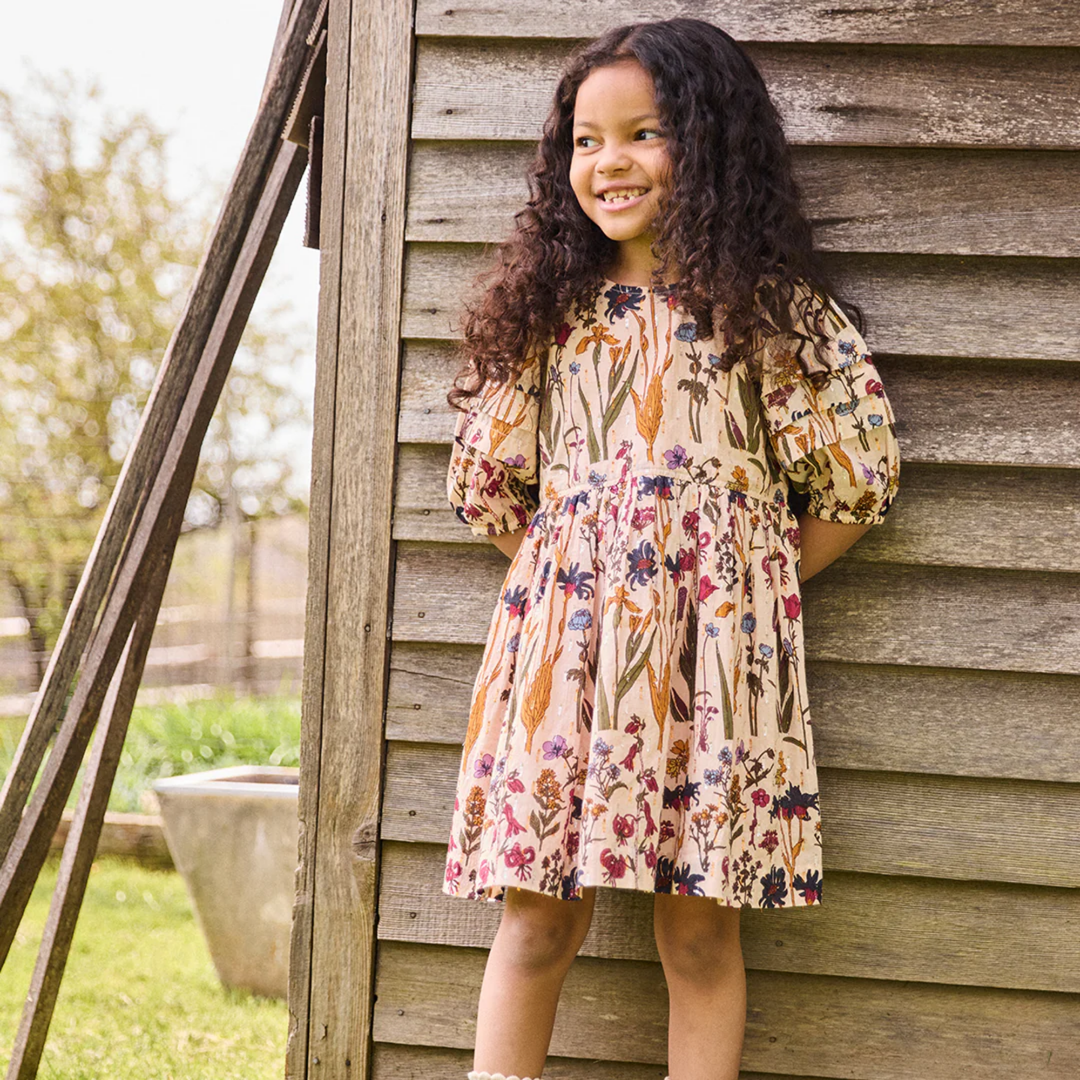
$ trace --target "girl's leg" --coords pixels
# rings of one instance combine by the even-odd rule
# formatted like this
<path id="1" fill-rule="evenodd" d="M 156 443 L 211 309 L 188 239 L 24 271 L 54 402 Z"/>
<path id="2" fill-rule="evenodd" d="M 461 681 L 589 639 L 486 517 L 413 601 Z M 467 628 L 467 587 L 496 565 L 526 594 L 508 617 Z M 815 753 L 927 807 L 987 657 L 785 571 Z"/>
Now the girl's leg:
<path id="1" fill-rule="evenodd" d="M 656 893 L 654 900 L 654 926 L 657 944 L 669 991 L 669 1080 L 738 1080 L 746 1017 L 746 985 L 739 927 L 740 908 L 723 906 L 711 897 Z"/>
<path id="2" fill-rule="evenodd" d="M 508 888 L 500 925 L 488 957 L 479 1000 L 474 1070 L 530 1078 L 539 1077 L 545 1062 L 564 978 L 590 927 L 596 888 L 583 888 L 581 901 L 567 901 L 524 889 Z"/>

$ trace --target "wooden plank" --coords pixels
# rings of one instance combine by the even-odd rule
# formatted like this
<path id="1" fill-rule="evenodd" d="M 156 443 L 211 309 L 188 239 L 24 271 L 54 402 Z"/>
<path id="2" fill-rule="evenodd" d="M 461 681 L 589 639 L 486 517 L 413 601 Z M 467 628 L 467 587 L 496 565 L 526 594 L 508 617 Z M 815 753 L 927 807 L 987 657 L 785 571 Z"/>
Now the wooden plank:
<path id="1" fill-rule="evenodd" d="M 531 10 L 529 18 L 523 19 L 515 5 L 497 0 L 452 8 L 443 0 L 417 0 L 418 35 L 497 38 L 553 38 L 576 39 L 596 36 L 617 25 L 689 15 L 720 25 L 738 41 L 828 42 L 971 45 L 1080 45 L 1080 34 L 1066 7 L 1055 0 L 999 0 L 990 6 L 978 0 L 959 0 L 928 4 L 915 0 L 875 0 L 850 7 L 838 7 L 830 0 L 809 0 L 794 6 L 784 0 L 766 0 L 751 6 L 738 0 L 706 0 L 689 5 L 683 0 L 660 0 L 648 3 L 623 3 L 615 7 L 600 0 L 551 0 Z"/>
<path id="2" fill-rule="evenodd" d="M 460 1080 L 473 1068 L 473 1049 L 431 1047 L 377 1042 L 374 1047 L 374 1063 L 373 1080 Z M 591 1057 L 579 1059 L 548 1054 L 543 1071 L 544 1080 L 658 1080 L 657 1066 L 623 1062 L 603 1062 Z M 795 1076 L 788 1069 L 777 1075 L 742 1070 L 737 1080 L 774 1080 L 779 1075 L 785 1080 L 812 1080 L 808 1076 Z M 858 1078 L 850 1073 L 844 1080 L 865 1080 L 860 1073 Z M 824 1080 L 817 1076 L 813 1080 Z"/>
<path id="3" fill-rule="evenodd" d="M 107 811 L 104 817 L 96 852 L 98 858 L 103 855 L 133 858 L 142 865 L 163 870 L 175 868 L 165 839 L 161 817 L 154 815 Z M 65 810 L 51 844 L 52 850 L 56 851 L 64 847 L 74 815 L 74 810 Z"/>
<path id="4" fill-rule="evenodd" d="M 1080 233 L 1073 227 L 1080 213 L 1080 159 L 1071 152 L 819 146 L 794 146 L 795 175 L 803 191 L 803 210 L 815 226 L 815 243 L 821 250 L 930 254 L 1075 257 L 1080 254 Z M 535 151 L 534 144 L 515 142 L 450 142 L 419 140 L 413 144 L 406 240 L 427 242 L 494 243 L 504 238 L 513 227 L 513 216 L 529 198 L 525 176 Z"/>
<path id="5" fill-rule="evenodd" d="M 803 584 L 807 658 L 845 662 L 911 665 L 1056 674 L 1080 674 L 1080 575 L 976 568 L 876 564 L 869 573 L 865 563 L 845 555 Z M 395 641 L 484 643 L 509 563 L 494 546 L 434 544 L 409 541 L 399 543 L 393 630 Z"/>
<path id="6" fill-rule="evenodd" d="M 907 356 L 902 358 L 878 352 L 876 335 L 866 332 L 896 415 L 903 462 L 926 462 L 974 465 L 1026 465 L 1080 469 L 1080 422 L 1073 407 L 1077 381 L 1075 364 L 1067 363 Z M 415 340 L 406 345 L 398 434 L 402 442 L 432 442 L 450 445 L 456 416 L 445 399 L 458 368 L 456 343 Z"/>
<path id="7" fill-rule="evenodd" d="M 115 569 L 132 530 L 144 512 L 147 492 L 162 470 L 169 441 L 192 394 L 196 373 L 207 351 L 236 349 L 231 340 L 234 322 L 221 320 L 220 311 L 248 305 L 234 333 L 238 339 L 265 267 L 239 290 L 233 272 L 243 258 L 252 224 L 263 203 L 262 199 L 270 170 L 279 155 L 278 136 L 306 55 L 303 18 L 309 19 L 319 0 L 300 0 L 297 24 L 282 47 L 237 167 L 231 181 L 187 301 L 173 333 L 78 586 L 68 610 L 39 693 L 0 793 L 0 853 L 9 853 L 28 795 L 65 704 Z M 223 324 L 230 328 L 223 338 Z"/>
<path id="8" fill-rule="evenodd" d="M 839 871 L 830 873 L 819 913 L 807 919 L 799 909 L 742 912 L 741 933 L 745 966 L 758 970 L 1080 993 L 1080 942 L 1060 932 L 1080 919 L 1080 894 L 1077 890 L 854 873 Z M 502 914 L 496 905 L 441 893 L 447 854 L 445 845 L 383 842 L 379 939 L 490 948 Z M 631 960 L 659 961 L 653 927 L 653 896 L 645 892 L 599 888 L 593 918 L 579 955 Z"/>
<path id="9" fill-rule="evenodd" d="M 315 902 L 315 857 L 318 826 L 320 758 L 324 719 L 323 694 L 333 475 L 342 240 L 351 18 L 348 3 L 335 3 L 328 9 L 327 66 L 323 121 L 324 129 L 319 206 L 320 274 L 308 541 L 308 562 L 301 703 L 302 712 L 298 804 L 298 849 L 287 986 L 288 1024 L 284 1070 L 286 1080 L 304 1080 L 307 1076 L 312 959 L 312 936 Z"/>
<path id="10" fill-rule="evenodd" d="M 220 309 L 216 313 L 206 345 L 142 511 L 125 547 L 99 621 L 82 660 L 82 670 L 37 786 L 17 827 L 0 873 L 0 963 L 7 954 L 34 883 L 40 871 L 97 718 L 108 685 L 137 612 L 147 576 L 160 550 L 170 550 L 178 524 L 171 520 L 172 503 L 178 498 L 185 500 L 195 476 L 200 448 L 257 292 L 304 169 L 304 151 L 293 144 L 281 143 Z"/>
<path id="11" fill-rule="evenodd" d="M 310 951 L 310 992 L 304 1076 L 368 1076 L 375 937 L 375 913 L 382 758 L 382 717 L 389 647 L 390 584 L 393 579 L 392 500 L 400 352 L 400 316 L 409 107 L 413 50 L 411 0 L 374 4 L 357 0 L 349 5 L 348 62 L 344 157 L 339 189 L 344 197 L 339 227 L 340 264 L 332 456 L 350 465 L 332 470 L 330 504 L 324 628 L 321 729 L 318 772 L 313 775 L 309 756 L 305 783 L 318 786 L 317 830 L 305 853 L 314 863 L 314 906 Z M 343 26 L 333 23 L 334 49 L 341 48 Z M 386 480 L 372 486 L 370 476 Z"/>
<path id="12" fill-rule="evenodd" d="M 1077 995 L 759 971 L 747 971 L 747 1019 L 742 1067 L 789 1076 L 793 1068 L 814 1076 L 864 1076 L 871 1080 L 949 1080 L 966 1073 L 984 1080 L 1013 1080 L 1018 1076 L 1071 1080 L 1080 1070 L 1080 1045 L 1075 1037 Z M 555 1055 L 663 1065 L 667 1058 L 667 990 L 659 964 L 579 956 L 570 967 L 563 987 L 550 1050 Z M 376 1040 L 412 1045 L 471 1046 L 475 1038 L 477 1000 L 487 955 L 483 949 L 451 948 L 386 941 L 380 948 L 374 1030 Z"/>
<path id="13" fill-rule="evenodd" d="M 1080 883 L 1080 836 L 1073 825 L 1078 797 L 1077 784 L 863 771 L 821 767 L 819 771 L 825 870 L 1076 888 Z M 383 826 L 385 839 L 447 843 L 461 758 L 460 747 L 398 742 L 388 743 Z"/>
<path id="14" fill-rule="evenodd" d="M 826 260 L 841 295 L 861 305 L 867 318 L 866 338 L 876 357 L 905 355 L 936 358 L 1027 359 L 1059 362 L 1080 360 L 1080 306 L 1073 301 L 1080 292 L 1080 263 L 1074 260 L 970 258 L 950 255 L 920 256 L 827 253 Z M 470 294 L 474 275 L 484 267 L 482 249 L 473 245 L 410 244 L 407 255 L 404 331 L 405 337 L 453 340 L 452 323 L 460 318 L 462 300 Z"/>
<path id="15" fill-rule="evenodd" d="M 932 47 L 879 44 L 788 44 L 764 42 L 744 46 L 765 80 L 791 143 L 891 146 L 1074 149 L 1080 144 L 1080 112 L 1076 111 L 1074 89 L 1080 70 L 1080 52 L 1065 48 Z M 418 46 L 412 136 L 418 139 L 538 140 L 570 43 L 520 39 L 421 38 Z"/>
<path id="16" fill-rule="evenodd" d="M 858 561 L 990 567 L 1039 571 L 1080 571 L 1080 545 L 1061 544 L 1061 536 L 1080 534 L 1080 471 L 1048 468 L 1014 469 L 923 464 L 902 455 L 901 493 L 887 520 L 868 532 L 844 557 Z M 444 447 L 408 443 L 400 445 L 394 529 L 395 539 L 462 543 L 488 548 L 491 541 L 468 530 L 456 517 L 444 493 L 450 456 Z M 971 542 L 972 535 L 981 537 L 977 545 Z"/>
<path id="17" fill-rule="evenodd" d="M 36 1077 L 98 842 L 107 805 L 121 754 L 182 522 L 188 493 L 186 488 L 176 490 L 169 512 L 169 536 L 146 571 L 140 608 L 108 690 L 60 864 L 58 876 L 7 1071 L 8 1080 L 32 1080 Z"/>
<path id="18" fill-rule="evenodd" d="M 1080 783 L 1080 741 L 1073 738 L 1074 718 L 1080 715 L 1080 677 L 1036 674 L 808 661 L 807 666 L 808 693 L 815 724 L 815 754 L 820 765 L 840 769 L 908 772 L 916 762 L 920 772 L 938 775 L 1005 778 Z M 459 749 L 464 741 L 473 687 L 482 654 L 481 646 L 397 641 L 393 648 L 387 711 L 387 737 L 395 740 L 452 744 Z"/>

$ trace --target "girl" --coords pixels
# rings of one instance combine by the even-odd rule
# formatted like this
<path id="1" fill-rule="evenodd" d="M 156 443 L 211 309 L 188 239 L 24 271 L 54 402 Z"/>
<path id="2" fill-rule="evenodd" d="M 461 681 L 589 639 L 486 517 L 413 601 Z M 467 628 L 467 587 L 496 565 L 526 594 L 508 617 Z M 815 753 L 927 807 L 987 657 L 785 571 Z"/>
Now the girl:
<path id="1" fill-rule="evenodd" d="M 676 1080 L 735 1080 L 739 1071 L 746 1006 L 739 909 L 814 906 L 822 901 L 821 818 L 804 660 L 800 586 L 884 518 L 899 489 L 899 458 L 892 410 L 862 335 L 862 313 L 842 307 L 813 246 L 780 120 L 757 69 L 727 33 L 703 21 L 681 18 L 613 29 L 572 57 L 562 76 L 530 176 L 531 196 L 463 329 L 473 388 L 449 391 L 458 415 L 447 491 L 460 520 L 511 556 L 476 679 L 461 761 L 443 891 L 452 896 L 506 903 L 480 992 L 473 1080 L 541 1075 L 563 980 L 586 935 L 598 886 L 653 892 L 656 942 L 669 992 L 669 1071 Z"/>

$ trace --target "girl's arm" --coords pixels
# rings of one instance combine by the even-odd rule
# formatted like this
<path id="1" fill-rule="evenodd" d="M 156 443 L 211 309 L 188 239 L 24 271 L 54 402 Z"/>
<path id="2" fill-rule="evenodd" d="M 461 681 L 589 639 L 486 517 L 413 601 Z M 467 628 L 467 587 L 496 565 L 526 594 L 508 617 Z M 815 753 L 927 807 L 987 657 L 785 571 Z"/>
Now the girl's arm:
<path id="1" fill-rule="evenodd" d="M 506 532 L 493 536 L 487 537 L 490 541 L 512 560 L 516 554 L 527 531 L 527 527 L 523 527 L 513 532 Z"/>
<path id="2" fill-rule="evenodd" d="M 798 516 L 800 535 L 799 581 L 804 582 L 831 563 L 858 540 L 865 532 L 872 528 L 872 524 L 856 524 L 838 523 L 822 519 L 808 513 Z"/>

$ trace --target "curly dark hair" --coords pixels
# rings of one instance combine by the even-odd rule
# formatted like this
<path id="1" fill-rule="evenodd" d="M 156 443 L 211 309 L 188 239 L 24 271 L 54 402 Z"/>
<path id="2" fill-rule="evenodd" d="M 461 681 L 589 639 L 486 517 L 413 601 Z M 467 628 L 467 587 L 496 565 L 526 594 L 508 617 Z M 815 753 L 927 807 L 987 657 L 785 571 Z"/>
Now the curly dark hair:
<path id="1" fill-rule="evenodd" d="M 617 27 L 575 51 L 567 60 L 527 178 L 531 197 L 515 217 L 515 229 L 497 248 L 493 264 L 475 278 L 480 302 L 466 305 L 460 348 L 464 364 L 446 398 L 456 410 L 488 380 L 500 384 L 517 379 L 530 359 L 543 354 L 573 304 L 586 305 L 601 285 L 617 247 L 581 209 L 569 180 L 575 100 L 581 83 L 595 69 L 633 58 L 649 73 L 671 161 L 671 177 L 656 220 L 652 252 L 659 266 L 677 267 L 678 281 L 662 282 L 659 268 L 653 274 L 654 286 L 670 285 L 674 300 L 697 324 L 701 339 L 722 332 L 721 368 L 725 371 L 744 361 L 755 378 L 762 377 L 763 340 L 778 333 L 793 334 L 793 349 L 806 376 L 817 389 L 826 381 L 824 316 L 831 297 L 863 332 L 863 314 L 855 303 L 842 303 L 813 244 L 812 227 L 800 209 L 801 189 L 794 179 L 790 151 L 781 120 L 758 69 L 737 42 L 714 24 L 694 18 L 676 18 Z M 467 389 L 455 385 L 463 379 L 472 381 Z"/>

